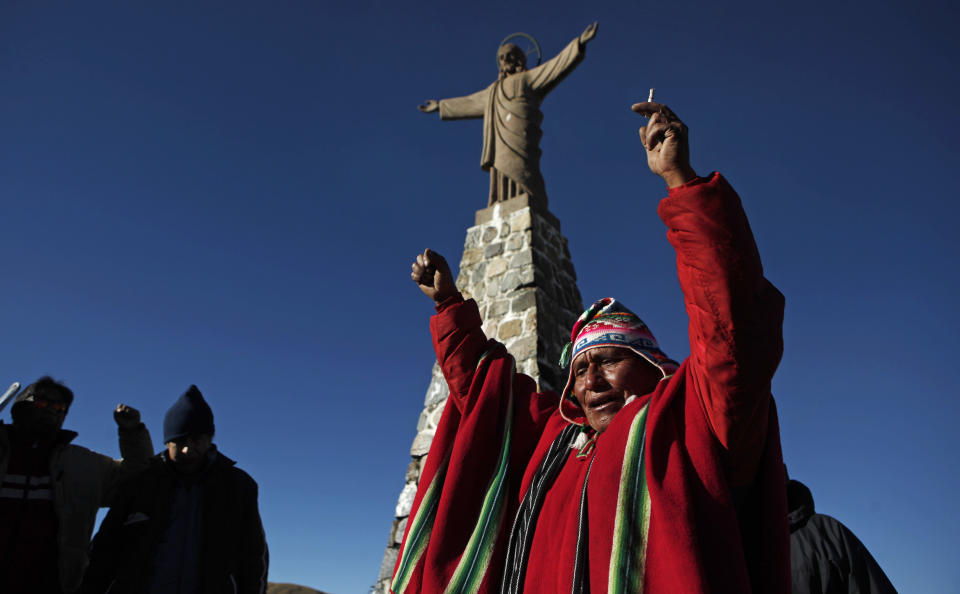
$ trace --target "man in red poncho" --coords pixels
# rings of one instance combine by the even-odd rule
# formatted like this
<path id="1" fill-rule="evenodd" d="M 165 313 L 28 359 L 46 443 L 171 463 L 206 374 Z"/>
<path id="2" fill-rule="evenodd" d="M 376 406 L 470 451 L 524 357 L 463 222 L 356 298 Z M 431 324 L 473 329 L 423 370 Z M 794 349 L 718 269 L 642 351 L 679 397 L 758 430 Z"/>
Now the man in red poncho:
<path id="1" fill-rule="evenodd" d="M 429 249 L 415 259 L 411 276 L 438 309 L 430 324 L 438 359 L 451 393 L 425 464 L 392 583 L 394 593 L 522 592 L 789 593 L 790 581 L 784 481 L 776 413 L 769 386 L 782 352 L 783 296 L 764 278 L 756 246 L 736 193 L 718 173 L 699 178 L 690 167 L 686 127 L 668 107 L 647 101 L 633 108 L 650 119 L 640 134 L 651 170 L 666 181 L 669 193 L 657 209 L 677 254 L 678 273 L 689 318 L 690 357 L 679 365 L 662 352 L 648 327 L 631 311 L 611 297 L 597 301 L 576 321 L 560 364 L 571 369 L 563 394 L 537 392 L 533 379 L 516 372 L 513 359 L 500 344 L 483 336 L 477 304 L 461 299 L 444 258 Z"/>

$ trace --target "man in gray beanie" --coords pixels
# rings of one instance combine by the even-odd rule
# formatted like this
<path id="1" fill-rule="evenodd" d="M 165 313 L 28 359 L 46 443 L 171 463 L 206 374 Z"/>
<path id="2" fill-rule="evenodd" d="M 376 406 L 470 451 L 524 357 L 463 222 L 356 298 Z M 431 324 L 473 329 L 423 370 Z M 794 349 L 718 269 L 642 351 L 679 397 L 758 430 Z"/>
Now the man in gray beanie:
<path id="1" fill-rule="evenodd" d="M 163 427 L 166 450 L 154 458 L 149 468 L 130 482 L 121 492 L 94 539 L 90 566 L 84 581 L 83 592 L 121 594 L 210 594 L 222 592 L 265 593 L 267 581 L 268 552 L 258 508 L 256 482 L 219 451 L 212 441 L 215 430 L 212 410 L 197 387 L 192 384 L 166 412 Z"/>

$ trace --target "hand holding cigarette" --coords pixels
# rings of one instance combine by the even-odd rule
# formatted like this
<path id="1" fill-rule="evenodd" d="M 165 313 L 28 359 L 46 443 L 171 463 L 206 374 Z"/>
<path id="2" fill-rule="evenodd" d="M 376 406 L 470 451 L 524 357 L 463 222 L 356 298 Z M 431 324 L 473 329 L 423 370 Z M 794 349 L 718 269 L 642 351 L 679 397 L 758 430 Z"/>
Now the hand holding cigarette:
<path id="1" fill-rule="evenodd" d="M 669 188 L 681 185 L 697 177 L 689 162 L 688 128 L 671 109 L 665 105 L 652 101 L 654 89 L 650 89 L 649 101 L 632 105 L 632 110 L 649 118 L 647 125 L 640 128 L 639 134 L 647 154 L 647 160 L 650 170 L 664 179 Z"/>

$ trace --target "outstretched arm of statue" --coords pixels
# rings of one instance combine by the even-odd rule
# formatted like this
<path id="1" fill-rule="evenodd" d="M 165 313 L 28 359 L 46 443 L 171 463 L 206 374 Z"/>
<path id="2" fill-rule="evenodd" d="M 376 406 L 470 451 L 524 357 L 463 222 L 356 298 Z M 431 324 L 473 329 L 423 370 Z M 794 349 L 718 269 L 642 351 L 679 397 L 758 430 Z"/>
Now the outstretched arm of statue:
<path id="1" fill-rule="evenodd" d="M 483 118 L 488 103 L 490 87 L 481 90 L 466 96 L 443 99 L 436 101 L 427 101 L 420 109 L 425 112 L 439 111 L 440 120 L 473 119 Z"/>
<path id="2" fill-rule="evenodd" d="M 417 106 L 419 110 L 425 113 L 429 113 L 436 112 L 439 108 L 439 102 L 431 99 L 420 105 Z"/>
<path id="3" fill-rule="evenodd" d="M 569 43 L 561 52 L 551 59 L 523 74 L 532 90 L 538 92 L 542 96 L 547 94 L 579 65 L 585 56 L 586 43 L 595 38 L 598 28 L 598 22 L 593 22 L 580 35 Z"/>
<path id="4" fill-rule="evenodd" d="M 593 39 L 596 35 L 598 28 L 598 21 L 595 22 L 587 26 L 585 30 L 581 34 L 579 38 L 580 44 L 584 45 Z"/>

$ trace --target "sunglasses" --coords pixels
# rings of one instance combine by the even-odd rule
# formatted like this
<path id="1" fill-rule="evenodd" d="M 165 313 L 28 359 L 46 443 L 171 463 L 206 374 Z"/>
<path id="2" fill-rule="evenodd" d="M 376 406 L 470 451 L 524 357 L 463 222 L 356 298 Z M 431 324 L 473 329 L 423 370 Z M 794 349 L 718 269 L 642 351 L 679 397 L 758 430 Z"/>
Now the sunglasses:
<path id="1" fill-rule="evenodd" d="M 43 399 L 37 399 L 32 401 L 33 407 L 44 409 L 49 408 L 56 412 L 63 412 L 67 410 L 67 404 L 60 402 L 55 402 Z"/>

